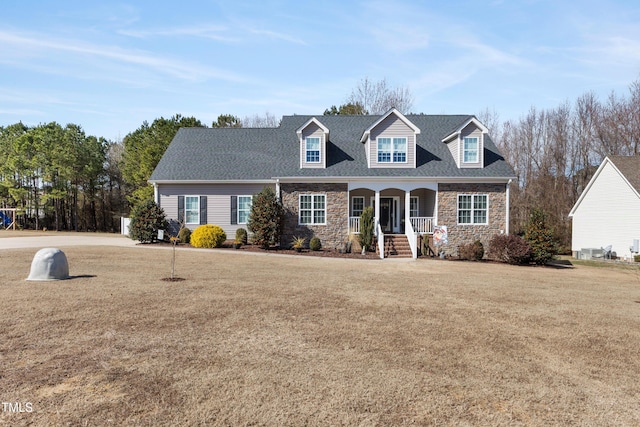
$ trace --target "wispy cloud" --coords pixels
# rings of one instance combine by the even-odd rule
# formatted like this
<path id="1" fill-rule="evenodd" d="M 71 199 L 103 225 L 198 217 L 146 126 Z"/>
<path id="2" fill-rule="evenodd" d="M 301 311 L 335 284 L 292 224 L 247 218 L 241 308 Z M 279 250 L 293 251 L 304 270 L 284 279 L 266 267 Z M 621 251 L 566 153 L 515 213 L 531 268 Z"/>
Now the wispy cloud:
<path id="1" fill-rule="evenodd" d="M 71 39 L 53 39 L 45 35 L 21 35 L 0 30 L 0 52 L 9 48 L 18 48 L 22 56 L 34 56 L 51 57 L 51 51 L 70 54 L 80 61 L 87 57 L 98 58 L 129 66 L 138 66 L 156 73 L 168 75 L 182 80 L 199 81 L 210 79 L 217 79 L 236 82 L 246 81 L 245 77 L 231 72 L 182 60 L 178 58 L 172 58 L 153 54 L 145 51 L 126 49 L 115 46 L 92 44 Z"/>
<path id="2" fill-rule="evenodd" d="M 212 25 L 198 26 L 180 27 L 156 30 L 146 30 L 124 29 L 118 30 L 118 33 L 127 36 L 140 38 L 163 37 L 190 37 L 208 39 L 224 43 L 231 43 L 235 44 L 254 39 L 252 36 L 266 37 L 270 39 L 283 41 L 292 44 L 307 45 L 301 38 L 284 33 L 271 30 L 257 28 L 247 24 L 236 23 L 233 25 Z"/>
<path id="3" fill-rule="evenodd" d="M 118 30 L 118 34 L 140 38 L 163 37 L 188 36 L 213 40 L 228 43 L 236 43 L 240 41 L 240 38 L 228 35 L 229 31 L 228 27 L 221 25 L 209 25 L 205 26 L 195 26 L 173 28 L 158 30 L 146 30 L 124 29 Z"/>

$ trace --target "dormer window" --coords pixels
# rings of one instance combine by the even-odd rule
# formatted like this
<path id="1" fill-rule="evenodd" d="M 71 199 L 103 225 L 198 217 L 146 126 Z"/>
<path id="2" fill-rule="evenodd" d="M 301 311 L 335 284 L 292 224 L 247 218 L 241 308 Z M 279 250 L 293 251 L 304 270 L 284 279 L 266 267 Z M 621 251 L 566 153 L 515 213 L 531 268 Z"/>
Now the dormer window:
<path id="1" fill-rule="evenodd" d="M 300 150 L 300 168 L 313 168 L 317 169 L 326 167 L 327 157 L 327 146 L 329 142 L 329 129 L 313 116 L 299 128 L 296 131 L 298 138 Z"/>
<path id="2" fill-rule="evenodd" d="M 475 117 L 471 116 L 456 129 L 442 140 L 447 146 L 458 168 L 484 168 L 484 139 L 488 132 L 487 128 L 479 121 Z"/>
<path id="3" fill-rule="evenodd" d="M 407 138 L 396 138 L 380 137 L 377 139 L 378 157 L 378 163 L 406 163 L 407 159 Z"/>
<path id="4" fill-rule="evenodd" d="M 463 144 L 463 163 L 478 163 L 478 153 L 479 137 L 465 137 Z"/>
<path id="5" fill-rule="evenodd" d="M 320 137 L 307 137 L 305 140 L 305 157 L 307 163 L 320 163 L 321 159 L 320 148 Z"/>

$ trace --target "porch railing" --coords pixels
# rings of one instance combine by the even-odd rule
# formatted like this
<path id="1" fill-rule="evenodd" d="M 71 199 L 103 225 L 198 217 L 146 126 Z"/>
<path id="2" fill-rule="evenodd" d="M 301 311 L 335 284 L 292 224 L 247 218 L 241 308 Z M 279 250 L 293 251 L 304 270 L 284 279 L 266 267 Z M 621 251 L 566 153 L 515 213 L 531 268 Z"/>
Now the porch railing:
<path id="1" fill-rule="evenodd" d="M 358 216 L 354 217 L 349 217 L 349 233 L 352 234 L 359 234 L 360 232 L 360 218 L 361 217 Z"/>
<path id="2" fill-rule="evenodd" d="M 384 259 L 384 248 L 385 244 L 384 239 L 384 234 L 382 229 L 379 223 L 376 224 L 377 236 L 377 241 L 378 245 L 379 255 L 381 259 Z"/>
<path id="3" fill-rule="evenodd" d="M 414 230 L 412 226 L 412 222 L 410 221 L 406 225 L 405 234 L 409 243 L 413 259 L 417 259 L 417 235 Z"/>
<path id="4" fill-rule="evenodd" d="M 410 221 L 414 232 L 421 234 L 429 233 L 433 233 L 433 217 L 410 217 Z"/>

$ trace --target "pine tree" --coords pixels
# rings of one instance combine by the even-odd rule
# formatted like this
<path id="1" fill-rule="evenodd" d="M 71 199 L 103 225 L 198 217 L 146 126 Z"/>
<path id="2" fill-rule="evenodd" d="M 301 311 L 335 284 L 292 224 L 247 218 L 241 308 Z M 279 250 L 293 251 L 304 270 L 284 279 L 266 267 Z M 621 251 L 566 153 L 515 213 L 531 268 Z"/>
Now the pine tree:
<path id="1" fill-rule="evenodd" d="M 537 264 L 542 265 L 553 259 L 558 253 L 558 245 L 552 229 L 547 226 L 546 219 L 546 214 L 540 209 L 536 208 L 531 212 L 529 220 L 526 227 L 524 238 L 529 244 L 531 248 L 531 260 Z"/>
<path id="2" fill-rule="evenodd" d="M 261 192 L 253 196 L 252 205 L 247 227 L 253 235 L 252 239 L 253 243 L 258 245 L 265 249 L 269 249 L 269 246 L 279 242 L 281 232 L 284 213 L 283 208 L 273 189 L 269 187 L 265 187 Z"/>

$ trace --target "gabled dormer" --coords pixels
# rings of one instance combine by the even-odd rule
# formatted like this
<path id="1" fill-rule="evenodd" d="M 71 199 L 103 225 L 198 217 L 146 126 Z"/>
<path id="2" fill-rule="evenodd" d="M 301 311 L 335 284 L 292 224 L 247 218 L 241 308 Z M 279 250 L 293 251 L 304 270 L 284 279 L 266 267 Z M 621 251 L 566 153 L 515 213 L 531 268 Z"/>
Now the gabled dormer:
<path id="1" fill-rule="evenodd" d="M 329 129 L 313 116 L 299 128 L 296 131 L 300 146 L 300 168 L 326 168 L 327 146 L 329 138 Z"/>
<path id="2" fill-rule="evenodd" d="M 457 129 L 442 140 L 443 143 L 446 143 L 459 169 L 460 168 L 484 168 L 484 139 L 488 132 L 487 128 L 475 117 L 471 117 L 466 121 Z"/>
<path id="3" fill-rule="evenodd" d="M 364 131 L 361 140 L 365 147 L 368 165 L 369 168 L 416 168 L 416 137 L 420 133 L 420 129 L 416 126 L 395 108 L 392 108 Z"/>

